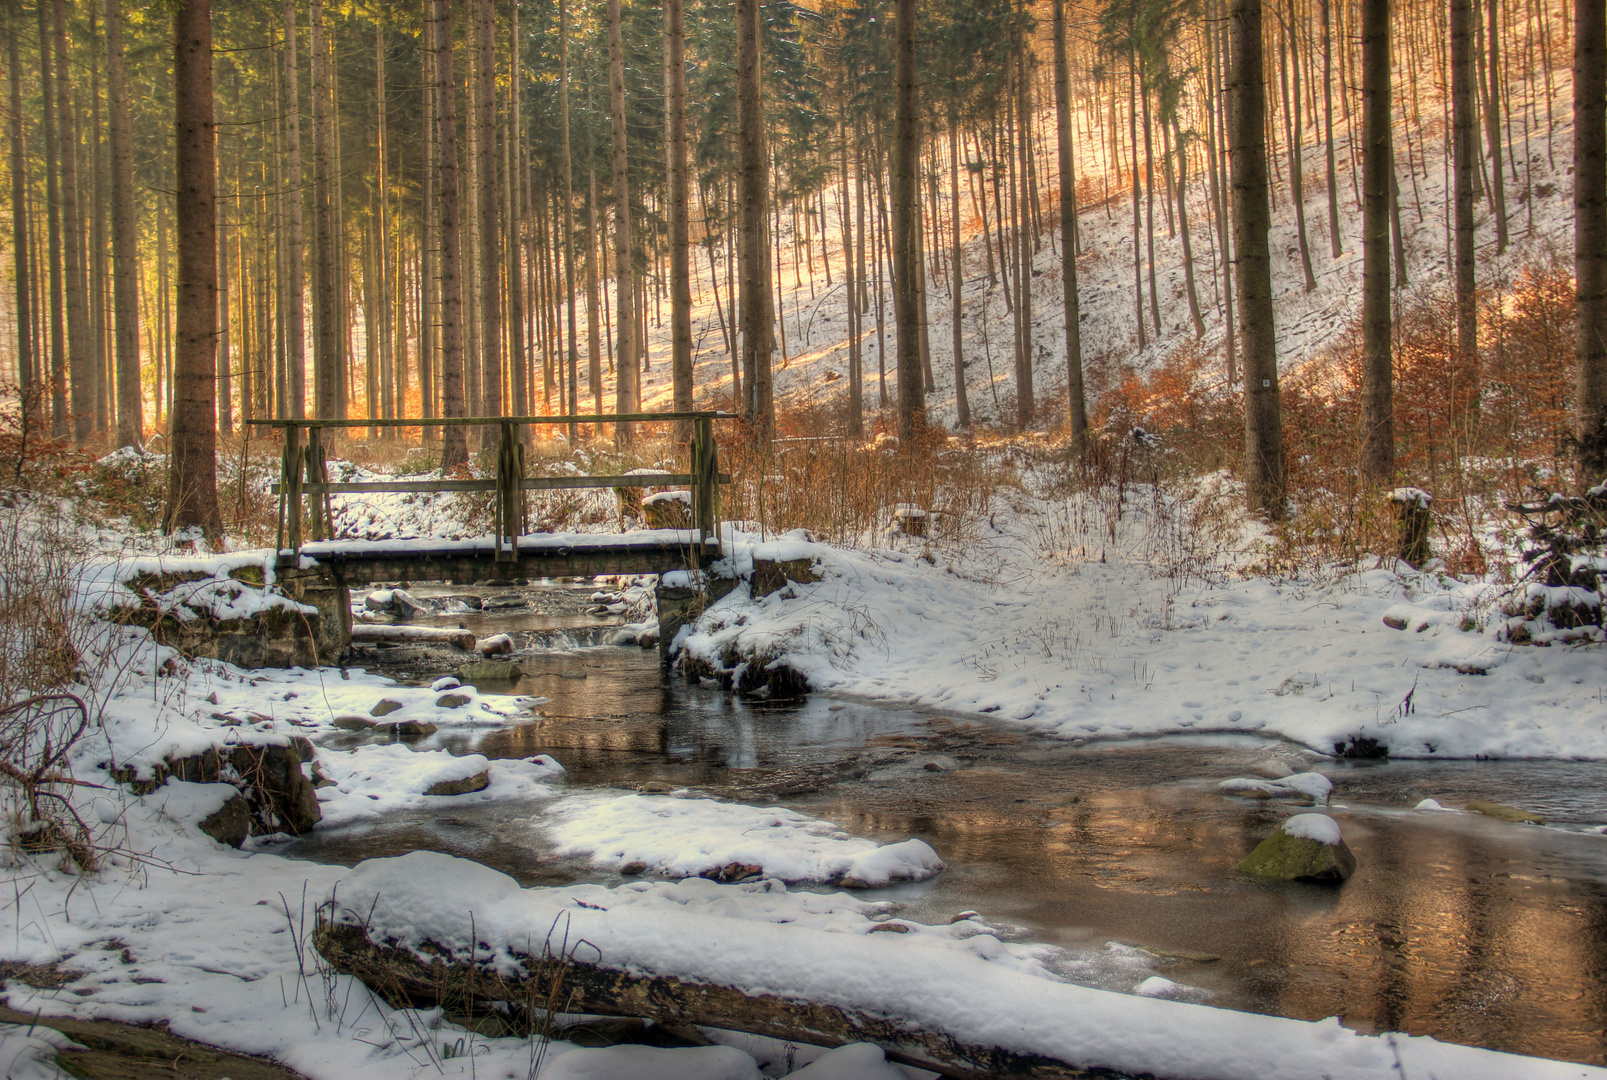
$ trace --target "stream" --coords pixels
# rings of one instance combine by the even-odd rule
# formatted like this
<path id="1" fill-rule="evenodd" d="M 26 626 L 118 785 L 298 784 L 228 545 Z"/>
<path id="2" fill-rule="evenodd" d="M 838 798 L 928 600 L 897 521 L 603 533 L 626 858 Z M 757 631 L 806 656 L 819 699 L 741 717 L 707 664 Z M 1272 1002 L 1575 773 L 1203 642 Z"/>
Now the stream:
<path id="1" fill-rule="evenodd" d="M 514 636 L 521 679 L 480 690 L 544 696 L 543 718 L 501 729 L 441 732 L 420 744 L 500 758 L 550 754 L 566 767 L 568 788 L 687 788 L 747 803 L 784 806 L 830 821 L 850 833 L 885 841 L 919 837 L 937 849 L 947 868 L 930 881 L 865 891 L 865 899 L 896 901 L 904 918 L 940 924 L 973 909 L 1006 938 L 1050 943 L 1065 950 L 1056 970 L 1072 981 L 1127 992 L 1152 973 L 1182 985 L 1185 1000 L 1310 1020 L 1333 1016 L 1361 1032 L 1401 1031 L 1519 1053 L 1607 1065 L 1607 837 L 1589 830 L 1607 822 L 1607 770 L 1601 763 L 1333 760 L 1286 743 L 1247 736 L 1195 736 L 1080 745 L 1028 735 L 993 722 L 818 696 L 773 702 L 744 699 L 660 672 L 656 650 L 607 644 L 618 620 L 590 614 L 592 589 L 538 586 L 527 589 L 415 589 L 420 599 L 469 591 L 508 606 L 418 620 Z M 403 813 L 386 822 L 320 831 L 283 846 L 286 856 L 350 865 L 367 858 L 427 848 L 478 860 L 533 886 L 624 880 L 575 858 L 559 858 L 531 821 L 543 804 L 527 801 Z M 1279 769 L 1326 771 L 1335 783 L 1331 810 L 1360 866 L 1342 887 L 1251 880 L 1231 869 L 1293 809 L 1290 804 L 1225 796 L 1214 789 L 1219 780 Z M 1473 814 L 1413 811 L 1424 797 L 1455 807 L 1479 797 L 1538 811 L 1548 826 L 1517 825 Z M 457 664 L 402 647 L 369 668 L 409 683 L 427 682 Z M 347 747 L 365 736 L 341 734 L 328 744 Z"/>

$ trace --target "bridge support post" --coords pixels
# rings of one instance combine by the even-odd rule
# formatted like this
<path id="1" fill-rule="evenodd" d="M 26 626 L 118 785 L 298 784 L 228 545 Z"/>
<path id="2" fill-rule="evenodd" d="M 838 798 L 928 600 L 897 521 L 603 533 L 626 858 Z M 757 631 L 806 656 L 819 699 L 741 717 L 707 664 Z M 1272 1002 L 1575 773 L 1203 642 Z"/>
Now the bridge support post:
<path id="1" fill-rule="evenodd" d="M 304 466 L 299 427 L 291 426 L 286 428 L 282 458 L 276 554 L 278 561 L 285 565 L 294 565 L 302 542 L 302 481 Z"/>
<path id="2" fill-rule="evenodd" d="M 497 461 L 496 490 L 495 494 L 497 533 L 495 552 L 495 562 L 516 562 L 518 558 L 518 538 L 523 528 L 523 468 L 524 448 L 519 439 L 519 425 L 505 421 L 500 426 Z"/>
<path id="3" fill-rule="evenodd" d="M 713 534 L 718 544 L 719 537 L 716 529 L 718 493 L 718 464 L 713 432 L 712 420 L 706 417 L 699 417 L 694 422 L 691 447 L 692 505 L 693 527 L 698 531 L 700 542 Z"/>

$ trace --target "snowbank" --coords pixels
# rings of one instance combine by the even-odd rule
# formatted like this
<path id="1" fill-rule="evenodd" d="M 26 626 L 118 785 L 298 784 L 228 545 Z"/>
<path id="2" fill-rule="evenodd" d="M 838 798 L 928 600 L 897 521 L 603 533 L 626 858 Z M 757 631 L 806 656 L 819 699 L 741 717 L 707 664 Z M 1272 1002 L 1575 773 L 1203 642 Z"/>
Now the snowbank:
<path id="1" fill-rule="evenodd" d="M 547 807 L 533 822 L 554 840 L 559 854 L 586 854 L 593 866 L 618 871 L 622 866 L 675 878 L 718 875 L 725 879 L 763 875 L 791 882 L 831 883 L 857 887 L 880 887 L 896 881 L 920 881 L 939 873 L 943 863 L 925 841 L 909 840 L 884 846 L 867 839 L 852 837 L 826 822 L 783 808 L 759 808 L 696 797 L 630 794 L 587 794 L 568 797 Z"/>
<path id="2" fill-rule="evenodd" d="M 1337 1019 L 1310 1023 L 1101 991 L 1057 981 L 1036 958 L 987 934 L 959 937 L 952 928 L 905 923 L 906 934 L 871 933 L 874 922 L 832 897 L 787 893 L 777 881 L 732 887 L 698 881 L 555 889 L 522 889 L 505 874 L 436 853 L 419 852 L 361 863 L 337 888 L 338 921 L 366 927 L 369 938 L 465 953 L 479 942 L 490 942 L 493 965 L 511 975 L 517 970 L 512 952 L 564 925 L 570 941 L 584 941 L 576 958 L 608 966 L 740 988 L 746 992 L 868 1010 L 969 1042 L 1127 1072 L 1208 1080 L 1378 1080 L 1405 1074 L 1491 1080 L 1607 1077 L 1605 1070 L 1450 1045 L 1426 1037 L 1364 1036 L 1343 1028 Z"/>

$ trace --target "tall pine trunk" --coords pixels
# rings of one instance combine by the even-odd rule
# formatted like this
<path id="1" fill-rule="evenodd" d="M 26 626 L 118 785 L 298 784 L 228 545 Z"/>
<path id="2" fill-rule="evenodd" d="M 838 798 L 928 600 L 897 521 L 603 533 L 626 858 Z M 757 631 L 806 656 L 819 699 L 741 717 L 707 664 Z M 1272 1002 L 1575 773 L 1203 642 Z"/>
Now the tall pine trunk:
<path id="1" fill-rule="evenodd" d="M 915 205 L 919 197 L 918 155 L 919 151 L 916 106 L 915 61 L 915 0 L 896 0 L 895 115 L 893 178 L 893 217 L 894 299 L 897 334 L 898 408 L 899 437 L 907 449 L 924 420 L 924 400 L 920 357 L 917 300 L 918 219 Z"/>
<path id="2" fill-rule="evenodd" d="M 1230 63 L 1227 90 L 1230 109 L 1232 182 L 1234 209 L 1235 282 L 1244 365 L 1246 485 L 1250 508 L 1276 521 L 1284 518 L 1285 484 L 1269 246 L 1270 219 L 1266 142 L 1266 88 L 1263 57 L 1261 0 L 1230 0 Z"/>
<path id="3" fill-rule="evenodd" d="M 1601 483 L 1607 476 L 1607 3 L 1602 0 L 1575 0 L 1574 141 L 1576 309 L 1576 352 L 1579 414 L 1578 439 L 1582 486 Z"/>
<path id="4" fill-rule="evenodd" d="M 26 149 L 24 140 L 21 83 L 21 66 L 18 44 L 22 28 L 12 21 L 7 33 L 8 69 L 10 100 L 11 186 L 13 229 L 13 271 L 15 283 L 15 320 L 17 332 L 16 371 L 20 394 L 20 434 L 25 443 L 33 419 L 30 415 L 36 385 L 34 381 L 34 325 L 32 301 L 32 273 L 26 190 L 27 186 Z M 20 472 L 24 458 L 19 452 L 16 469 Z M 132 442 L 138 446 L 139 440 L 137 435 Z"/>
<path id="5" fill-rule="evenodd" d="M 477 136 L 475 148 L 478 189 L 478 224 L 481 405 L 485 416 L 503 416 L 501 345 L 501 255 L 496 155 L 494 17 L 492 0 L 475 0 L 476 53 L 477 57 L 474 101 Z M 481 448 L 495 446 L 498 436 L 496 428 L 488 425 L 479 429 Z"/>
<path id="6" fill-rule="evenodd" d="M 1453 147 L 1454 204 L 1453 222 L 1457 365 L 1459 378 L 1477 387 L 1477 323 L 1475 287 L 1475 233 L 1474 216 L 1478 162 L 1475 144 L 1474 22 L 1473 0 L 1450 0 L 1451 83 Z"/>
<path id="7" fill-rule="evenodd" d="M 688 156 L 686 111 L 685 42 L 682 0 L 665 0 L 665 95 L 666 103 L 669 252 L 671 288 L 671 367 L 674 411 L 691 411 L 693 403 Z M 677 444 L 690 440 L 690 425 L 684 422 L 677 425 Z"/>
<path id="8" fill-rule="evenodd" d="M 287 234 L 285 248 L 285 279 L 281 288 L 285 327 L 288 406 L 287 416 L 298 419 L 306 416 L 305 303 L 304 228 L 300 123 L 295 0 L 285 0 L 283 12 L 285 41 L 284 64 L 286 134 L 286 158 L 288 177 Z"/>
<path id="9" fill-rule="evenodd" d="M 170 484 L 163 526 L 168 533 L 199 527 L 213 542 L 221 538 L 222 528 L 216 493 L 215 342 L 217 323 L 216 209 L 210 0 L 182 0 L 175 12 L 173 25 L 174 59 L 173 74 L 178 265 L 174 368 L 175 387 L 170 446 Z"/>
<path id="10" fill-rule="evenodd" d="M 636 338 L 634 263 L 625 104 L 625 69 L 620 0 L 607 0 L 611 133 L 615 225 L 616 381 L 616 412 L 623 414 L 636 412 L 639 406 L 637 387 L 639 375 Z M 616 444 L 623 448 L 631 443 L 634 435 L 634 424 L 620 421 L 615 428 Z"/>
<path id="11" fill-rule="evenodd" d="M 1393 380 L 1391 341 L 1389 218 L 1393 164 L 1391 111 L 1390 0 L 1363 0 L 1361 11 L 1363 126 L 1363 390 L 1362 473 L 1369 482 L 1382 486 L 1391 482 L 1394 475 Z"/>
<path id="12" fill-rule="evenodd" d="M 761 70 L 760 0 L 736 0 L 738 51 L 737 84 L 738 106 L 738 167 L 740 198 L 741 280 L 740 300 L 743 361 L 743 413 L 764 439 L 774 427 L 771 363 L 774 335 L 772 286 L 767 242 L 768 192 L 768 162 L 765 147 Z"/>
<path id="13" fill-rule="evenodd" d="M 432 0 L 434 20 L 434 96 L 438 129 L 435 168 L 438 223 L 441 304 L 440 341 L 443 419 L 466 416 L 464 391 L 463 302 L 460 253 L 461 235 L 458 153 L 451 20 L 451 0 Z M 468 456 L 466 429 L 462 426 L 442 427 L 442 468 L 449 469 L 466 464 Z"/>
<path id="14" fill-rule="evenodd" d="M 107 78 L 109 140 L 110 144 L 113 300 L 115 319 L 114 345 L 117 392 L 117 441 L 119 446 L 140 446 L 143 441 L 143 404 L 139 353 L 138 284 L 139 268 L 135 210 L 130 107 L 126 80 L 121 0 L 106 0 Z"/>
<path id="15" fill-rule="evenodd" d="M 1063 316 L 1065 332 L 1068 399 L 1068 418 L 1073 442 L 1080 454 L 1084 448 L 1087 420 L 1083 378 L 1076 252 L 1076 226 L 1077 222 L 1074 155 L 1064 0 L 1053 0 L 1053 45 L 1061 224 Z M 956 263 L 959 257 L 959 233 L 956 219 L 954 243 Z M 960 277 L 956 266 L 956 294 Z M 958 355 L 958 331 L 956 327 L 956 350 Z M 956 194 L 956 218 L 959 212 Z"/>
<path id="16" fill-rule="evenodd" d="M 313 183 L 315 248 L 314 273 L 314 411 L 319 418 L 344 418 L 341 402 L 340 339 L 338 253 L 335 200 L 338 183 L 335 167 L 327 52 L 324 35 L 324 0 L 311 0 L 309 34 L 314 153 Z"/>

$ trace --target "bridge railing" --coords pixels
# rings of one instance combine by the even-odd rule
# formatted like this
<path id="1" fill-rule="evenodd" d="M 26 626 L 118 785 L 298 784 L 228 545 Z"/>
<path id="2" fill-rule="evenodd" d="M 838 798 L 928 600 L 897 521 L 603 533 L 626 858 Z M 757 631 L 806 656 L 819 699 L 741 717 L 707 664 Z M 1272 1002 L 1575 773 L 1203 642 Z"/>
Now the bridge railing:
<path id="1" fill-rule="evenodd" d="M 691 524 L 701 540 L 718 539 L 719 486 L 732 478 L 720 472 L 712 421 L 736 417 L 724 412 L 698 411 L 690 412 L 606 414 L 583 416 L 537 416 L 411 419 L 271 419 L 246 421 L 255 426 L 285 430 L 280 481 L 269 489 L 279 497 L 277 544 L 280 562 L 294 562 L 303 544 L 303 515 L 307 510 L 314 541 L 334 538 L 329 498 L 331 494 L 469 491 L 495 492 L 495 562 L 516 562 L 524 518 L 524 492 L 531 490 L 642 487 L 685 485 L 692 491 Z M 499 426 L 495 478 L 334 482 L 329 478 L 324 430 L 342 428 L 492 426 Z M 690 473 L 642 473 L 607 476 L 525 477 L 524 448 L 520 430 L 522 426 L 652 422 L 687 421 L 691 425 Z"/>

